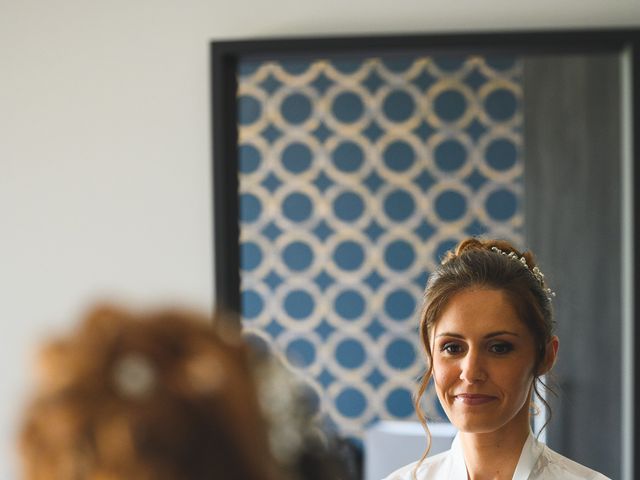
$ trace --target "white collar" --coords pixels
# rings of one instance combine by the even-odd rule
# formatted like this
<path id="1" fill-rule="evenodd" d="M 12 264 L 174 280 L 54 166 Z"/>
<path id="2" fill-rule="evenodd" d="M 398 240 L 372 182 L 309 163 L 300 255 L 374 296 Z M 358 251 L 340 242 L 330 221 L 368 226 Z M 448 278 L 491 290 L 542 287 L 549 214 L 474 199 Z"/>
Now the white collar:
<path id="1" fill-rule="evenodd" d="M 544 449 L 544 444 L 540 442 L 529 431 L 529 435 L 524 445 L 517 464 L 512 480 L 527 480 Z M 467 471 L 464 459 L 464 454 L 459 432 L 454 438 L 450 452 L 449 479 L 467 479 Z"/>
<path id="2" fill-rule="evenodd" d="M 515 471 L 513 476 L 513 480 L 527 480 L 529 477 L 544 449 L 544 444 L 537 440 L 530 430 L 527 440 L 524 445 Z"/>
<path id="3" fill-rule="evenodd" d="M 463 448 L 460 436 L 460 433 L 457 433 L 452 443 L 450 451 L 451 453 L 450 460 L 449 473 L 448 477 L 451 479 L 460 480 L 468 480 L 467 471 L 464 456 Z"/>

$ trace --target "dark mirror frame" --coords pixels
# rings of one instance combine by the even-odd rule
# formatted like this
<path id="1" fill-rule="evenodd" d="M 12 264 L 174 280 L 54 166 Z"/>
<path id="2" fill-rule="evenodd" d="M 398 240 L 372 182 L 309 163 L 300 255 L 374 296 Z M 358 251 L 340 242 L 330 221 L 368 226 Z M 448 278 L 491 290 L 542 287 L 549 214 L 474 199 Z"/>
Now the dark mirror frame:
<path id="1" fill-rule="evenodd" d="M 235 41 L 215 41 L 211 43 L 210 54 L 212 105 L 214 243 L 215 277 L 215 295 L 217 306 L 240 312 L 240 260 L 239 255 L 237 133 L 237 84 L 236 73 L 239 60 L 249 58 L 285 58 L 373 54 L 378 55 L 399 53 L 442 54 L 490 54 L 535 55 L 604 53 L 624 55 L 627 69 L 625 73 L 629 79 L 626 92 L 631 99 L 625 119 L 628 124 L 623 126 L 628 145 L 623 145 L 634 176 L 631 180 L 631 215 L 633 224 L 622 227 L 631 232 L 630 249 L 632 254 L 629 292 L 632 324 L 626 331 L 632 333 L 634 347 L 630 353 L 632 366 L 631 405 L 634 399 L 640 399 L 640 352 L 635 351 L 635 345 L 640 345 L 639 332 L 634 326 L 640 322 L 640 309 L 635 308 L 636 299 L 640 297 L 640 255 L 636 254 L 640 245 L 640 167 L 640 100 L 640 29 L 591 29 L 593 30 L 533 31 L 490 33 L 436 34 L 422 35 L 260 39 Z M 625 451 L 632 457 L 625 474 L 630 478 L 640 478 L 640 464 L 633 459 L 640 458 L 640 414 L 632 413 L 632 446 Z"/>

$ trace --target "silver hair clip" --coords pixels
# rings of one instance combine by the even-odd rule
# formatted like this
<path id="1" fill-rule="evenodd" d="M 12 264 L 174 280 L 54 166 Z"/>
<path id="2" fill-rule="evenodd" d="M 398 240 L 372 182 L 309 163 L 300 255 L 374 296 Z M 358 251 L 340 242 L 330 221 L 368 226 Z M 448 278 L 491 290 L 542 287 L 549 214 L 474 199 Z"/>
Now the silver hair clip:
<path id="1" fill-rule="evenodd" d="M 546 287 L 544 276 L 540 269 L 536 266 L 532 268 L 530 268 L 524 256 L 519 257 L 516 253 L 512 251 L 508 253 L 502 250 L 497 247 L 493 246 L 491 250 L 497 253 L 504 255 L 513 260 L 518 262 L 524 266 L 534 276 L 541 286 L 550 302 L 556 295 L 550 288 Z"/>
<path id="2" fill-rule="evenodd" d="M 118 392 L 125 397 L 138 399 L 146 396 L 152 392 L 156 385 L 157 377 L 156 370 L 147 357 L 137 353 L 128 353 L 119 358 L 114 366 L 113 375 L 114 384 Z"/>

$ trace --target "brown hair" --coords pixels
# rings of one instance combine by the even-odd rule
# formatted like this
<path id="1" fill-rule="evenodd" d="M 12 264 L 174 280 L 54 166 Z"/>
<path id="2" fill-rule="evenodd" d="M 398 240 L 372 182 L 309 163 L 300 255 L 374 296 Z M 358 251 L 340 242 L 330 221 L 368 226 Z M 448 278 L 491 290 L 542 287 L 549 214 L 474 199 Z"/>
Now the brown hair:
<path id="1" fill-rule="evenodd" d="M 101 307 L 91 312 L 77 330 L 67 337 L 47 343 L 40 357 L 43 376 L 34 400 L 27 411 L 20 438 L 25 480 L 62 479 L 138 479 L 143 480 L 223 478 L 237 480 L 270 480 L 278 478 L 269 450 L 265 423 L 261 417 L 256 390 L 251 377 L 246 348 L 240 340 L 239 333 L 214 328 L 213 324 L 228 325 L 219 314 L 213 319 L 187 312 L 171 310 L 138 314 L 111 307 Z"/>
<path id="2" fill-rule="evenodd" d="M 421 400 L 432 377 L 433 371 L 430 335 L 437 321 L 450 300 L 456 293 L 471 287 L 481 287 L 499 290 L 505 293 L 521 319 L 533 334 L 536 348 L 536 358 L 534 366 L 534 391 L 550 414 L 550 407 L 538 391 L 538 384 L 548 388 L 540 379 L 538 373 L 547 352 L 553 329 L 553 315 L 550 294 L 542 277 L 534 275 L 535 259 L 531 252 L 521 252 L 510 243 L 503 240 L 484 240 L 476 238 L 469 238 L 460 242 L 454 250 L 447 253 L 442 262 L 431 274 L 426 287 L 420 319 L 420 337 L 427 359 L 427 370 L 422 378 L 416 397 L 415 404 L 417 414 L 423 426 L 427 428 L 425 414 L 421 407 Z M 423 458 L 427 458 L 428 446 Z"/>

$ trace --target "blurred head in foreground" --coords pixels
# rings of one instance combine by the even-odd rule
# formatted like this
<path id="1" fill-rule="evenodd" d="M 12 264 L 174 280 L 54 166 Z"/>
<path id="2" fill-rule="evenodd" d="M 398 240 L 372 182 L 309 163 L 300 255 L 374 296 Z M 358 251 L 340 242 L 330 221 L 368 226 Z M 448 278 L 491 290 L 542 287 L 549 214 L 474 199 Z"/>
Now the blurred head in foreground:
<path id="1" fill-rule="evenodd" d="M 274 452 L 274 439 L 278 440 L 277 431 L 260 401 L 260 388 L 255 379 L 256 369 L 240 336 L 220 315 L 213 319 L 179 311 L 165 311 L 137 314 L 110 307 L 93 310 L 71 335 L 48 343 L 42 350 L 39 364 L 41 376 L 34 400 L 27 410 L 20 438 L 25 480 L 62 479 L 135 479 L 139 480 L 186 479 L 264 480 L 301 478 Z M 301 445 L 302 441 L 284 430 L 286 438 Z"/>

